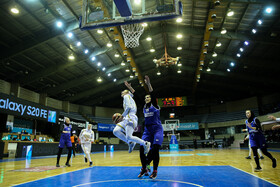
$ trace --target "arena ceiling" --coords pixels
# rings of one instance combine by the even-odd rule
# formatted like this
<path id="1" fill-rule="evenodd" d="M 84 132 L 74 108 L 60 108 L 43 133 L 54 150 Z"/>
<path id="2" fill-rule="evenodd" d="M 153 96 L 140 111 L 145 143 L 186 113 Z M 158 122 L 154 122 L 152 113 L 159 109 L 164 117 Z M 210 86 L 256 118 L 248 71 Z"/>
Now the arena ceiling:
<path id="1" fill-rule="evenodd" d="M 159 97 L 170 96 L 188 96 L 190 105 L 195 105 L 219 103 L 221 100 L 228 101 L 279 92 L 279 73 L 280 65 L 278 56 L 280 44 L 280 2 L 276 0 L 221 0 L 220 6 L 215 6 L 212 0 L 182 0 L 183 6 L 182 22 L 177 23 L 175 19 L 149 23 L 140 39 L 140 46 L 131 50 L 132 54 L 141 76 L 149 75 L 153 86 Z M 119 107 L 123 104 L 119 93 L 125 88 L 123 81 L 128 80 L 136 89 L 140 96 L 144 96 L 145 90 L 139 83 L 138 77 L 129 78 L 133 71 L 119 44 L 115 42 L 113 34 L 107 28 L 101 29 L 104 33 L 99 33 L 95 30 L 81 31 L 78 27 L 78 20 L 82 13 L 82 0 L 0 0 L 0 38 L 1 58 L 0 79 L 12 82 L 18 83 L 23 87 L 39 93 L 45 93 L 50 97 L 61 100 L 68 100 L 74 104 Z M 164 54 L 165 38 L 169 56 L 181 58 L 182 67 L 175 66 L 158 69 L 153 61 L 154 58 L 159 58 Z M 198 70 L 206 32 L 208 28 L 207 24 L 213 8 L 217 17 L 213 21 L 214 29 L 211 33 L 202 71 Z M 17 7 L 20 12 L 16 14 L 11 13 L 11 7 Z M 55 26 L 58 20 L 63 21 L 62 29 Z M 183 34 L 181 39 L 175 38 L 178 33 Z M 72 32 L 74 37 L 68 38 L 68 32 Z M 266 13 L 267 7 L 271 7 L 271 13 Z M 235 11 L 233 16 L 226 15 L 231 11 Z M 100 83 L 96 81 L 98 77 L 104 80 Z M 150 41 L 145 40 L 149 35 L 153 39 Z M 221 34 L 222 29 L 226 29 L 226 34 Z M 74 56 L 75 60 L 69 60 L 70 55 Z M 95 61 L 90 60 L 92 55 L 96 57 Z M 155 48 L 155 52 L 151 53 L 150 48 Z M 107 47 L 107 43 L 111 43 L 113 47 Z M 88 54 L 83 53 L 85 49 L 89 50 Z M 262 20 L 262 25 L 258 24 L 258 20 Z M 252 34 L 252 29 L 256 29 L 256 33 Z M 182 46 L 182 50 L 177 50 L 178 46 Z M 201 77 L 197 83 L 197 74 Z M 79 40 L 82 46 L 76 45 Z M 98 68 L 97 61 L 102 63 Z M 248 41 L 249 45 L 245 45 L 244 41 Z M 123 67 L 120 62 L 126 62 Z M 159 70 L 162 75 L 156 75 Z M 218 48 L 217 43 L 222 43 Z M 127 67 L 131 72 L 126 72 Z M 234 67 L 230 66 L 233 61 Z M 177 72 L 180 67 L 181 73 Z M 119 53 L 119 57 L 114 56 Z M 111 73 L 110 78 L 107 73 Z M 213 57 L 214 52 L 217 56 Z M 241 56 L 237 57 L 238 52 Z M 103 66 L 106 70 L 102 71 Z"/>

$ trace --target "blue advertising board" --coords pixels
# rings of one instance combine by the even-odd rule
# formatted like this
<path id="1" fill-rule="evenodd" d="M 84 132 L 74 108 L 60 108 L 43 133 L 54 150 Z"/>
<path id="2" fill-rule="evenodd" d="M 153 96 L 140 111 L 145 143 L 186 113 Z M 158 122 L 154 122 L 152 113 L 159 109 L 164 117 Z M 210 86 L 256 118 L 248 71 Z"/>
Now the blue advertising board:
<path id="1" fill-rule="evenodd" d="M 199 129 L 199 125 L 198 122 L 194 122 L 190 123 L 180 123 L 180 127 L 176 130 L 198 130 Z"/>
<path id="2" fill-rule="evenodd" d="M 114 129 L 116 125 L 114 124 L 108 124 L 98 123 L 98 131 L 103 131 L 112 132 Z"/>

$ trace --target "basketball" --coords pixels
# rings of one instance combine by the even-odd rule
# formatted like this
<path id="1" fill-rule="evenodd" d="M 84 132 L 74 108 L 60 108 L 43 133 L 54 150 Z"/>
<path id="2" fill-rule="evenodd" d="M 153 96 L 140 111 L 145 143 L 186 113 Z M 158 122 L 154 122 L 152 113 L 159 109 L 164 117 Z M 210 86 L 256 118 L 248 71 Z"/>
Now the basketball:
<path id="1" fill-rule="evenodd" d="M 119 113 L 115 113 L 112 117 L 112 121 L 116 124 L 118 120 L 122 115 Z"/>

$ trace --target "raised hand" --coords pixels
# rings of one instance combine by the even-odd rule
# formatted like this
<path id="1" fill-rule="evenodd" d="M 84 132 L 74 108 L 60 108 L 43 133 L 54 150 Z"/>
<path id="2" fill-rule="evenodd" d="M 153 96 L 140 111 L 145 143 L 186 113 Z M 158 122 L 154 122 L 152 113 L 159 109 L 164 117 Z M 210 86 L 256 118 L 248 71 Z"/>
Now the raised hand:
<path id="1" fill-rule="evenodd" d="M 146 80 L 144 80 L 147 85 L 150 84 L 150 80 L 148 76 L 146 74 L 145 79 Z"/>

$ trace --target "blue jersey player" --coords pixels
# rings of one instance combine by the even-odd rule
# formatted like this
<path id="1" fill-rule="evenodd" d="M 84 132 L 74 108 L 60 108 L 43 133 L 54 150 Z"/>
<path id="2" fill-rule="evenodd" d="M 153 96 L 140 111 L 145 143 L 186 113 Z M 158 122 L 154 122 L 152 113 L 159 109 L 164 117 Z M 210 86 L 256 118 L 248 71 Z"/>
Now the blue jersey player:
<path id="1" fill-rule="evenodd" d="M 58 151 L 56 167 L 60 167 L 59 163 L 62 152 L 63 149 L 66 144 L 67 150 L 68 148 L 68 153 L 67 160 L 65 166 L 71 167 L 70 166 L 69 162 L 71 155 L 72 146 L 71 139 L 71 130 L 72 126 L 70 124 L 70 119 L 66 117 L 65 120 L 65 124 L 63 125 L 64 127 L 61 134 L 59 145 L 59 151 Z"/>
<path id="2" fill-rule="evenodd" d="M 153 93 L 153 89 L 151 85 L 150 80 L 148 76 L 145 76 L 145 82 L 147 85 L 149 89 L 149 94 L 145 96 L 145 104 L 143 110 L 144 115 L 145 119 L 145 127 L 144 132 L 141 138 L 145 141 L 151 142 L 152 146 L 152 150 L 148 153 L 147 157 L 144 153 L 144 147 L 140 145 L 140 156 L 142 167 L 140 174 L 137 176 L 140 178 L 145 174 L 147 173 L 147 169 L 146 167 L 153 159 L 153 171 L 151 175 L 150 174 L 150 178 L 155 179 L 157 176 L 157 171 L 159 163 L 160 158 L 159 154 L 159 150 L 163 141 L 163 128 L 161 124 L 160 115 L 160 108 L 157 104 L 156 98 L 154 97 Z M 132 93 L 136 91 L 131 87 L 131 85 L 126 82 L 125 81 L 125 85 L 129 88 Z"/>
<path id="3" fill-rule="evenodd" d="M 245 123 L 249 134 L 249 139 L 253 153 L 255 161 L 257 166 L 255 169 L 256 172 L 261 171 L 262 169 L 260 166 L 259 159 L 257 151 L 258 148 L 260 148 L 264 155 L 265 155 L 271 159 L 272 161 L 272 166 L 274 169 L 277 165 L 276 160 L 267 150 L 267 146 L 264 135 L 263 135 L 260 122 L 255 116 L 253 112 L 249 110 L 246 110 L 246 115 L 247 119 Z"/>

